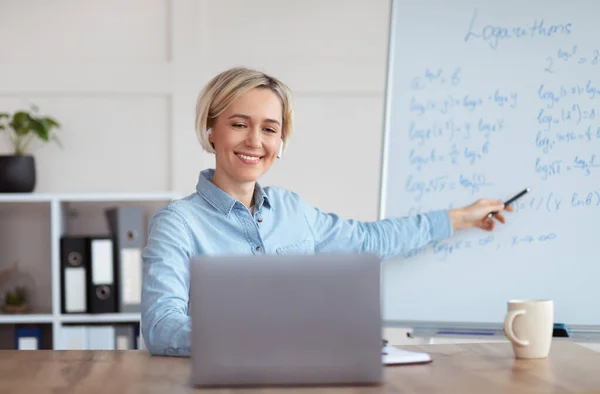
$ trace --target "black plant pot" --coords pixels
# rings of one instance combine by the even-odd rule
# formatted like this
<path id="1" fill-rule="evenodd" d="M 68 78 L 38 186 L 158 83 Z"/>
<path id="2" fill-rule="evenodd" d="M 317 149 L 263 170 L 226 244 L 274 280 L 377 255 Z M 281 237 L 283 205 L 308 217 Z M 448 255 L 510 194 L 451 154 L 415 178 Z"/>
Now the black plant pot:
<path id="1" fill-rule="evenodd" d="M 30 155 L 0 155 L 0 193 L 28 193 L 34 190 L 36 182 L 36 173 L 34 157 Z"/>

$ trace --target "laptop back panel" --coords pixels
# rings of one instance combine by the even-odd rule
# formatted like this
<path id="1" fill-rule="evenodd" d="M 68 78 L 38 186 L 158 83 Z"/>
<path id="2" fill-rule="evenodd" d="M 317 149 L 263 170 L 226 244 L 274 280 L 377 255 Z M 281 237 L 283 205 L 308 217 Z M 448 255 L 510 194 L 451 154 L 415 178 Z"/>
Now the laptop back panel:
<path id="1" fill-rule="evenodd" d="M 378 256 L 364 255 L 264 256 L 229 256 L 199 257 L 191 261 L 191 293 L 193 382 L 197 385 L 230 385 L 379 383 L 382 375 L 381 354 L 380 264 Z"/>

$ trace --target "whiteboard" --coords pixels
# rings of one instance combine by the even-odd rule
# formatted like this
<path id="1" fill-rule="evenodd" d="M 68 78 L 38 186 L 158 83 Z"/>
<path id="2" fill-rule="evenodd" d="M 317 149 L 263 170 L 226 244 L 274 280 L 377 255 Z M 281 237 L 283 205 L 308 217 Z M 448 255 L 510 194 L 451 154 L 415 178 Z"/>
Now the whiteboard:
<path id="1" fill-rule="evenodd" d="M 600 325 L 600 104 L 600 2 L 580 1 L 505 1 L 501 2 L 416 0 L 392 2 L 380 215 L 381 219 L 463 206 L 483 197 L 505 200 L 527 187 L 532 191 L 513 206 L 516 212 L 506 214 L 508 222 L 491 233 L 472 228 L 410 254 L 384 262 L 382 273 L 382 304 L 384 321 L 502 324 L 508 300 L 519 298 L 554 299 L 556 322 L 582 326 Z"/>

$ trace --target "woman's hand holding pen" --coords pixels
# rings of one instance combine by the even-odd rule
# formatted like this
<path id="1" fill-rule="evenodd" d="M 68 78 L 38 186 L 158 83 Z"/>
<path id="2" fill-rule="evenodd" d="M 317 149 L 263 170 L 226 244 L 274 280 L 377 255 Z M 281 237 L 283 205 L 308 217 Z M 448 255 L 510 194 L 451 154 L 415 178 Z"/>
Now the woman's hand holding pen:
<path id="1" fill-rule="evenodd" d="M 494 218 L 500 222 L 505 224 L 505 218 L 500 211 L 504 209 L 504 210 L 513 212 L 513 208 L 509 205 L 505 206 L 504 202 L 497 200 L 485 199 L 481 199 L 463 208 L 453 209 L 448 212 L 451 220 L 452 226 L 454 230 L 460 230 L 467 229 L 471 227 L 477 227 L 486 231 L 492 231 L 495 226 L 495 222 Z M 492 212 L 497 212 L 491 217 L 487 216 Z"/>

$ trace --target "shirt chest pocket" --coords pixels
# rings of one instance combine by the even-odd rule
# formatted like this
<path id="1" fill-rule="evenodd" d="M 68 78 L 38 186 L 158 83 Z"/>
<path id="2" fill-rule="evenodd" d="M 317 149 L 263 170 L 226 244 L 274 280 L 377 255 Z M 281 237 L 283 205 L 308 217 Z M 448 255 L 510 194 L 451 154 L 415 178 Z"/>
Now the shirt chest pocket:
<path id="1" fill-rule="evenodd" d="M 287 255 L 291 254 L 308 255 L 314 254 L 314 242 L 311 240 L 305 240 L 299 242 L 282 246 L 276 248 L 276 253 L 279 255 Z"/>

